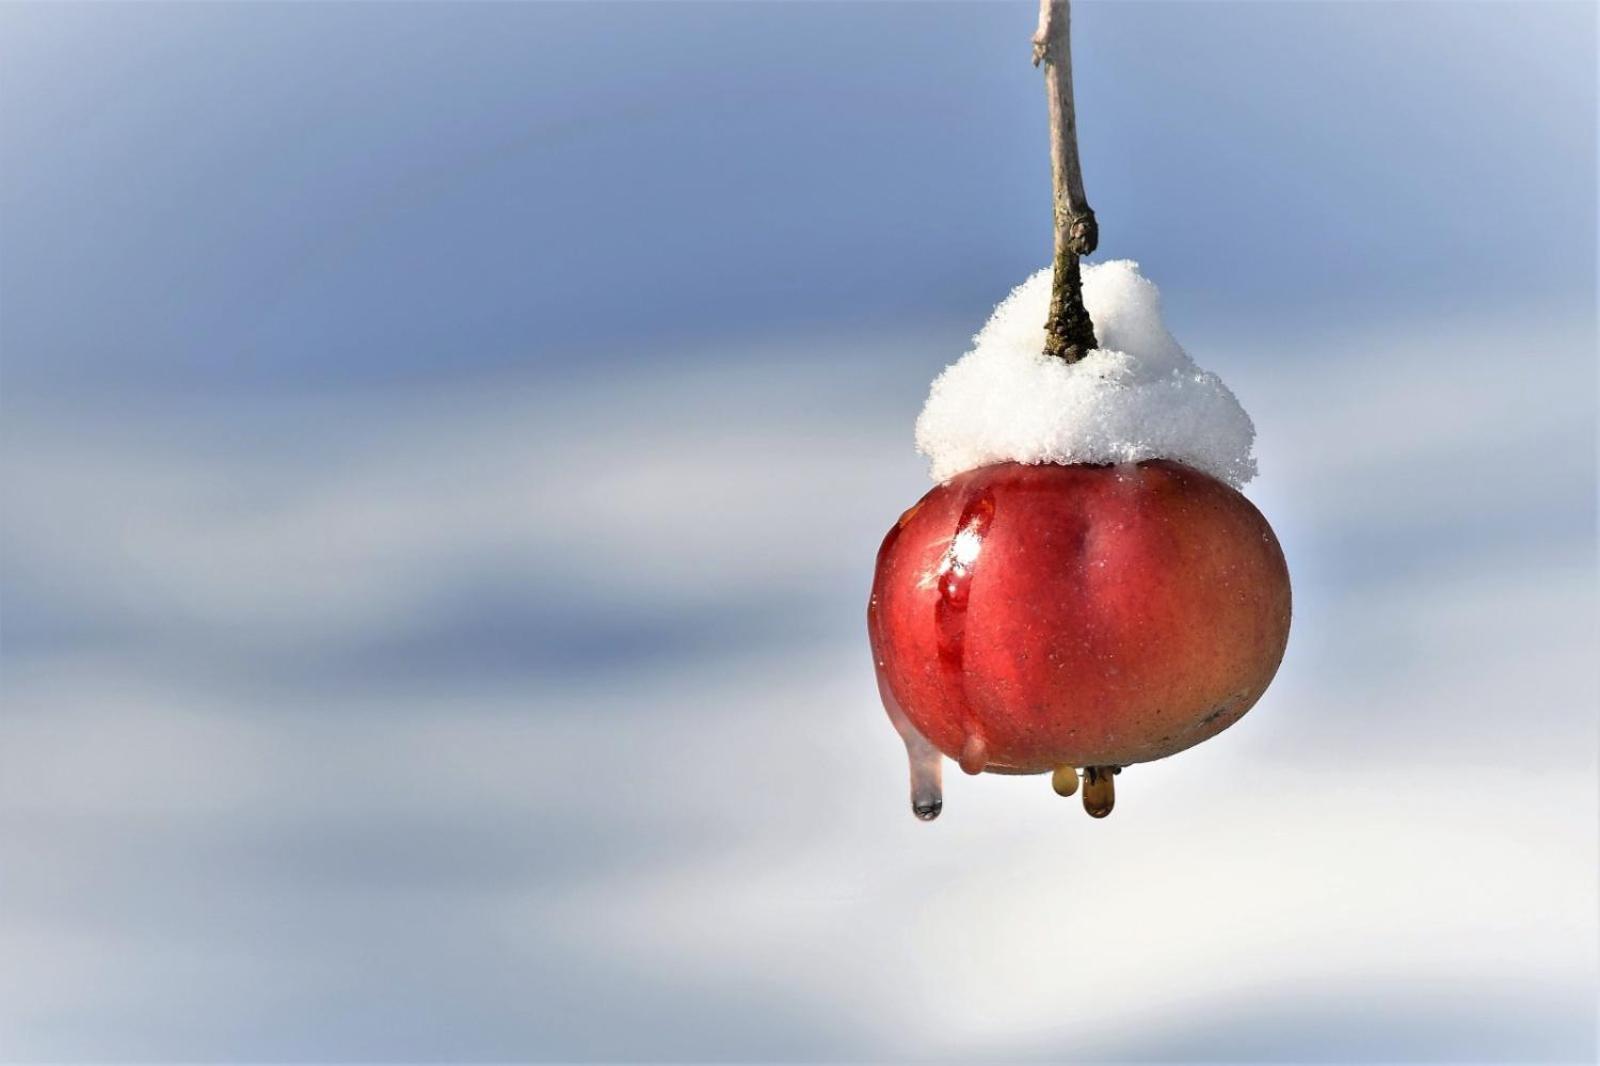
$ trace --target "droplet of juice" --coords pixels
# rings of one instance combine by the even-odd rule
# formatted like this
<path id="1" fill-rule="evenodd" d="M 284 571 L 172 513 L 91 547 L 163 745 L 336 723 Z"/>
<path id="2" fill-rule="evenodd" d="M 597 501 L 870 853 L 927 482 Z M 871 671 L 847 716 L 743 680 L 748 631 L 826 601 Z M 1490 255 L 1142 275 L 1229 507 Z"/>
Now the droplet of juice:
<path id="1" fill-rule="evenodd" d="M 958 761 L 962 770 L 969 775 L 975 775 L 982 772 L 988 762 L 988 752 L 987 745 L 981 735 L 973 734 L 967 738 Z"/>
<path id="2" fill-rule="evenodd" d="M 1112 811 L 1115 801 L 1113 778 L 1120 768 L 1107 766 L 1085 768 L 1083 780 L 1083 803 L 1085 811 L 1092 817 L 1104 818 Z"/>
<path id="3" fill-rule="evenodd" d="M 1063 766 L 1056 769 L 1052 775 L 1052 787 L 1059 796 L 1070 797 L 1076 792 L 1079 786 L 1079 781 L 1076 769 L 1071 766 Z"/>

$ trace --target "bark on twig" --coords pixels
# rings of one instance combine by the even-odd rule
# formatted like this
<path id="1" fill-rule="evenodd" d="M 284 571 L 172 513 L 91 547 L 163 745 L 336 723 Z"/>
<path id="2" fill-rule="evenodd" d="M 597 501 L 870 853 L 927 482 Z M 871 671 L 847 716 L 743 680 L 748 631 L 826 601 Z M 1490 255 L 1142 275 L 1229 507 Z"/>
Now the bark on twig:
<path id="1" fill-rule="evenodd" d="M 1049 115 L 1054 203 L 1054 264 L 1052 294 L 1046 328 L 1045 353 L 1074 363 L 1097 345 L 1092 321 L 1083 305 L 1079 257 L 1092 253 L 1098 244 L 1097 222 L 1085 196 L 1078 152 L 1071 69 L 1069 0 L 1041 0 L 1039 25 L 1033 40 L 1033 59 L 1036 66 L 1043 62 Z"/>

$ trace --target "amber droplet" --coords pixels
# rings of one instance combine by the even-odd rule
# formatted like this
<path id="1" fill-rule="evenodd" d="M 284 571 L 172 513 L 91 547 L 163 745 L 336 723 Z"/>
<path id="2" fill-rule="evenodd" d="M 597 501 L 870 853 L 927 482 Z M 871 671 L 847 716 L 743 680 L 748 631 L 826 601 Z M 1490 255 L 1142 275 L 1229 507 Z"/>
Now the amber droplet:
<path id="1" fill-rule="evenodd" d="M 1079 786 L 1079 781 L 1076 769 L 1071 766 L 1062 766 L 1053 771 L 1051 783 L 1054 790 L 1059 796 L 1070 797 L 1076 792 Z"/>
<path id="2" fill-rule="evenodd" d="M 1113 778 L 1120 768 L 1107 766 L 1085 768 L 1083 780 L 1083 803 L 1085 811 L 1093 818 L 1104 818 L 1112 811 L 1115 801 L 1114 783 Z"/>

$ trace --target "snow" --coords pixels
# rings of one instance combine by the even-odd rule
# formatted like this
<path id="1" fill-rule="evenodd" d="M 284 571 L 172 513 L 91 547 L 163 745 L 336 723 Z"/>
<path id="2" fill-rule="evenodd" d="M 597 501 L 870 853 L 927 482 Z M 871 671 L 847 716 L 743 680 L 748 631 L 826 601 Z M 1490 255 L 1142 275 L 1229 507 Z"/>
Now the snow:
<path id="1" fill-rule="evenodd" d="M 1119 260 L 1083 265 L 1084 300 L 1101 346 L 1075 364 L 1041 354 L 1052 275 L 1048 268 L 1033 275 L 1000 304 L 975 340 L 973 349 L 934 380 L 916 427 L 917 449 L 931 460 L 931 477 L 941 482 L 968 470 L 1003 461 L 1070 464 L 1134 462 L 1157 457 L 1180 461 L 1238 487 L 1255 476 L 1254 425 L 1234 395 L 1215 374 L 1199 369 L 1164 326 L 1157 287 L 1141 275 L 1134 261 Z"/>

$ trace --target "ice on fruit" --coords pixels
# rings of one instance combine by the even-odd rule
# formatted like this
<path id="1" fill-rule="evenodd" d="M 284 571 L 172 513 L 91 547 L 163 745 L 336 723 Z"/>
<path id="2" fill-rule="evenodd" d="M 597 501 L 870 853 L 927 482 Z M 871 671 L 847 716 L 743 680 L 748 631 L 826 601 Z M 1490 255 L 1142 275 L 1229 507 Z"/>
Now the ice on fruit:
<path id="1" fill-rule="evenodd" d="M 1158 290 L 1129 259 L 1083 265 L 1083 301 L 1094 323 L 1099 347 L 1074 364 L 1043 354 L 1052 271 L 1042 269 L 1017 288 L 996 309 L 968 352 L 935 380 L 916 427 L 917 449 L 931 460 L 931 476 L 940 483 L 964 472 L 995 463 L 1113 464 L 1163 458 L 1183 462 L 1237 488 L 1255 476 L 1254 425 L 1236 397 L 1215 374 L 1199 369 L 1163 324 Z"/>

